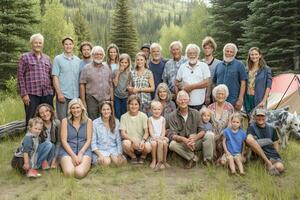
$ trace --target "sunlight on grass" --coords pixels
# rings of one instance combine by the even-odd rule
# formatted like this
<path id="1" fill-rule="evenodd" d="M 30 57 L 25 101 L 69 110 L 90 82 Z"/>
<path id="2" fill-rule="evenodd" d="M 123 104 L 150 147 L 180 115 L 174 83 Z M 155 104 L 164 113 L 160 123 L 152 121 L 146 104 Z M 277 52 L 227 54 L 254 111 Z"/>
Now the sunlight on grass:
<path id="1" fill-rule="evenodd" d="M 0 117 L 1 115 L 0 121 L 0 125 L 4 124 L 17 120 L 22 120 L 25 118 L 24 107 L 24 106 L 20 98 L 18 97 L 14 98 L 10 97 L 7 97 L 7 98 L 0 102 Z"/>

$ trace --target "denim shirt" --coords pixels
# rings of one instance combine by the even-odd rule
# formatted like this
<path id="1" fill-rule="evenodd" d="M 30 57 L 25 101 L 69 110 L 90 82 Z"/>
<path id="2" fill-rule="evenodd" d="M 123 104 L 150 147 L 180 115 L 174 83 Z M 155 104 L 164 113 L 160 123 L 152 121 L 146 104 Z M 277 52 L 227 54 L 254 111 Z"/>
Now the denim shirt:
<path id="1" fill-rule="evenodd" d="M 265 94 L 265 92 L 267 88 L 271 88 L 272 84 L 272 75 L 271 68 L 267 66 L 265 66 L 258 70 L 257 74 L 255 78 L 255 94 L 254 92 L 255 98 L 255 106 L 257 106 L 262 100 Z"/>

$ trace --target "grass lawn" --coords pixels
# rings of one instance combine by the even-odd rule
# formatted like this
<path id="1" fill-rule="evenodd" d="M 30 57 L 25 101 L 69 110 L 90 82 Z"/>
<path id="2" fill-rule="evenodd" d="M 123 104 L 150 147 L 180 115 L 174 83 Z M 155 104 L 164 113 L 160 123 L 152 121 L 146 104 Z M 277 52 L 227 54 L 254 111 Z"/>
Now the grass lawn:
<path id="1" fill-rule="evenodd" d="M 55 170 L 43 172 L 43 176 L 38 179 L 29 179 L 20 175 L 10 167 L 10 160 L 22 137 L 21 136 L 13 138 L 8 138 L 0 142 L 0 150 L 1 154 L 0 159 L 1 164 L 0 169 L 0 200 L 13 199 L 30 199 L 34 200 L 53 199 L 70 199 L 74 200 L 85 199 L 151 199 L 209 199 L 214 200 L 218 199 L 222 200 L 241 199 L 265 199 L 263 200 L 284 199 L 288 200 L 295 199 L 300 199 L 300 179 L 298 178 L 300 155 L 300 146 L 298 141 L 291 141 L 287 149 L 282 152 L 287 171 L 281 177 L 272 177 L 267 174 L 260 161 L 254 161 L 246 165 L 246 177 L 234 176 L 229 176 L 226 169 L 219 167 L 205 167 L 199 163 L 195 168 L 188 170 L 183 170 L 181 160 L 170 161 L 173 167 L 164 171 L 154 172 L 147 166 L 137 166 L 127 165 L 119 168 L 113 167 L 108 168 L 98 167 L 93 167 L 87 177 L 81 180 L 64 177 L 60 170 Z"/>

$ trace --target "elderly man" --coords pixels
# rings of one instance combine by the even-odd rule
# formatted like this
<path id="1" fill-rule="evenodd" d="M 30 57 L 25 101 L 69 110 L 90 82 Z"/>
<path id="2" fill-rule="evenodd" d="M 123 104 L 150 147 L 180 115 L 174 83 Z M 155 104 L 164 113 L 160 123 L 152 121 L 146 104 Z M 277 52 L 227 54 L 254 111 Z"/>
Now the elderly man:
<path id="1" fill-rule="evenodd" d="M 169 60 L 165 65 L 165 66 L 162 77 L 163 82 L 165 82 L 168 86 L 173 95 L 176 93 L 176 89 L 175 82 L 177 74 L 178 71 L 180 66 L 188 60 L 186 58 L 182 56 L 182 43 L 179 41 L 174 41 L 169 45 L 171 56 L 172 54 L 172 59 Z"/>
<path id="2" fill-rule="evenodd" d="M 92 61 L 91 56 L 91 51 L 93 47 L 91 43 L 86 41 L 85 41 L 80 44 L 80 50 L 82 57 L 82 58 L 80 62 L 80 69 L 82 70 L 84 66 L 88 64 Z"/>
<path id="3" fill-rule="evenodd" d="M 52 76 L 51 78 L 52 65 L 50 59 L 47 55 L 42 53 L 44 42 L 44 37 L 39 33 L 31 36 L 30 40 L 32 51 L 23 54 L 20 59 L 18 67 L 17 76 L 17 85 L 25 107 L 26 119 L 26 127 L 29 120 L 31 118 L 35 115 L 36 108 L 39 104 L 46 103 L 53 106 L 53 97 L 54 93 L 52 85 Z"/>
<path id="4" fill-rule="evenodd" d="M 240 61 L 236 59 L 235 58 L 236 55 L 238 50 L 236 45 L 232 43 L 229 43 L 224 46 L 223 51 L 223 58 L 224 60 L 216 66 L 215 73 L 213 79 L 213 83 L 217 85 L 221 84 L 225 84 L 228 87 L 229 91 L 229 95 L 227 99 L 227 101 L 231 103 L 235 108 L 236 111 L 240 111 L 243 104 L 243 100 L 246 86 L 247 75 L 244 64 Z"/>
<path id="5" fill-rule="evenodd" d="M 198 60 L 200 52 L 200 48 L 195 44 L 189 44 L 186 48 L 186 56 L 189 61 L 181 65 L 178 71 L 175 84 L 179 90 L 184 90 L 189 93 L 190 97 L 189 107 L 193 108 L 197 110 L 200 110 L 205 100 L 206 89 L 208 86 L 210 76 L 210 72 L 207 64 Z"/>
<path id="6" fill-rule="evenodd" d="M 161 46 L 157 43 L 152 43 L 150 47 L 150 51 L 151 57 L 149 64 L 149 68 L 151 72 L 152 71 L 154 79 L 155 89 L 155 91 L 158 85 L 158 84 L 162 82 L 162 76 L 164 69 L 166 61 L 166 60 L 163 59 L 162 56 L 161 52 L 162 50 Z M 156 92 L 153 92 L 152 95 L 152 100 L 154 97 L 154 93 Z"/>
<path id="7" fill-rule="evenodd" d="M 68 104 L 73 98 L 79 98 L 79 83 L 80 63 L 80 59 L 73 54 L 74 45 L 74 41 L 71 36 L 66 36 L 68 37 L 63 38 L 62 43 L 64 51 L 62 54 L 58 55 L 54 58 L 52 73 L 53 79 L 53 85 L 55 89 L 56 93 L 56 110 L 58 119 L 61 120 L 67 116 L 67 112 Z"/>
<path id="8" fill-rule="evenodd" d="M 213 158 L 214 140 L 214 135 L 209 132 L 205 132 L 201 127 L 199 112 L 195 110 L 188 107 L 188 102 L 190 101 L 188 93 L 182 90 L 183 91 L 178 92 L 176 101 L 179 108 L 171 114 L 168 120 L 169 128 L 169 137 L 171 141 L 170 146 L 169 145 L 170 150 L 175 152 L 188 161 L 185 166 L 186 169 L 190 169 L 195 165 L 198 160 L 198 156 L 194 153 L 202 148 L 203 154 L 203 161 L 206 165 L 208 161 L 211 162 Z"/>
<path id="9" fill-rule="evenodd" d="M 202 61 L 206 63 L 209 67 L 211 75 L 211 78 L 209 82 L 209 85 L 206 92 L 206 96 L 205 103 L 206 105 L 210 105 L 213 101 L 212 95 L 211 93 L 213 88 L 212 79 L 214 76 L 216 65 L 220 63 L 221 61 L 215 58 L 214 56 L 217 46 L 213 38 L 208 36 L 209 37 L 205 37 L 202 42 L 202 47 L 204 54 L 205 58 Z"/>
<path id="10" fill-rule="evenodd" d="M 280 156 L 278 152 L 280 151 L 279 139 L 276 132 L 275 128 L 270 125 L 266 123 L 266 114 L 264 109 L 259 108 L 255 110 L 255 122 L 252 122 L 248 128 L 247 132 L 249 137 L 254 138 L 261 148 L 259 156 L 266 160 L 265 156 L 271 162 L 273 166 L 269 168 L 269 171 L 271 175 L 278 175 L 284 171 L 284 166 Z"/>
<path id="11" fill-rule="evenodd" d="M 80 97 L 83 103 L 87 108 L 88 116 L 93 120 L 99 117 L 100 112 L 99 111 L 99 103 L 104 100 L 111 101 L 113 102 L 114 98 L 112 81 L 112 72 L 109 66 L 103 60 L 105 56 L 105 53 L 103 48 L 99 46 L 94 46 L 91 52 L 93 61 L 89 64 L 85 66 L 81 73 L 80 78 Z"/>

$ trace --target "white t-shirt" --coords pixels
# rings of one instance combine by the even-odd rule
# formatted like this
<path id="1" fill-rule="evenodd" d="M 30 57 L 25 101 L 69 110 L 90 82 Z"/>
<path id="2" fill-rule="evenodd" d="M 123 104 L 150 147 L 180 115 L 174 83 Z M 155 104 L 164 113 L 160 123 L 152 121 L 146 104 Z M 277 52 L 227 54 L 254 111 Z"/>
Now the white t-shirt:
<path id="1" fill-rule="evenodd" d="M 189 66 L 189 63 L 187 62 L 181 65 L 178 71 L 176 78 L 176 80 L 180 81 L 183 86 L 186 84 L 193 84 L 198 83 L 206 79 L 210 78 L 210 71 L 208 66 L 206 63 L 198 61 L 196 65 L 192 68 L 193 67 Z M 190 97 L 190 101 L 189 105 L 195 106 L 196 105 L 200 105 L 204 103 L 205 99 L 206 88 L 202 88 L 204 89 L 196 89 L 192 91 L 189 93 Z"/>

